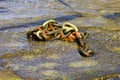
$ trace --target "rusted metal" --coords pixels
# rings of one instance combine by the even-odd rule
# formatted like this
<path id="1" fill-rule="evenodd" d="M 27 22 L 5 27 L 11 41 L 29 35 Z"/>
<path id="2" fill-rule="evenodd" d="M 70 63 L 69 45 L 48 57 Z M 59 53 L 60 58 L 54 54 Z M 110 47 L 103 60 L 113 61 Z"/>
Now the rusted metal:
<path id="1" fill-rule="evenodd" d="M 74 42 L 76 41 L 79 47 L 78 48 L 78 52 L 79 50 L 80 54 L 86 57 L 93 55 L 95 53 L 91 50 L 89 50 L 89 47 L 87 43 L 83 42 L 83 40 L 88 38 L 89 36 L 89 34 L 85 32 L 86 33 L 79 32 L 77 27 L 74 25 L 68 22 L 63 23 L 63 25 L 61 26 L 59 26 L 57 21 L 53 20 L 49 20 L 45 22 L 41 25 L 39 26 L 38 26 L 34 29 L 30 31 L 27 32 L 27 36 L 28 38 L 32 38 L 36 40 L 43 41 L 51 40 L 60 39 L 66 41 Z"/>

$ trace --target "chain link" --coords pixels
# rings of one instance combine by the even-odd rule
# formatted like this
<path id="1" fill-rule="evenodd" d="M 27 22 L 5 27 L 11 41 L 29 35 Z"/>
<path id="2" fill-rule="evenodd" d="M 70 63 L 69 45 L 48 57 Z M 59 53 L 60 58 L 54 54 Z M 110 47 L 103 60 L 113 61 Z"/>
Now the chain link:
<path id="1" fill-rule="evenodd" d="M 79 47 L 78 48 L 78 52 L 79 50 L 80 54 L 86 57 L 90 56 L 94 54 L 94 51 L 90 50 L 89 51 L 89 47 L 87 43 L 83 42 L 83 40 L 88 38 L 89 36 L 89 34 L 85 32 L 86 33 L 79 32 L 77 27 L 74 25 L 68 22 L 63 23 L 63 25 L 61 26 L 59 26 L 57 21 L 55 20 L 49 20 L 45 22 L 41 25 L 36 27 L 32 30 L 29 30 L 27 33 L 27 37 L 33 39 L 40 41 L 44 41 L 51 40 L 60 39 L 65 41 L 69 41 L 71 42 L 76 41 Z"/>

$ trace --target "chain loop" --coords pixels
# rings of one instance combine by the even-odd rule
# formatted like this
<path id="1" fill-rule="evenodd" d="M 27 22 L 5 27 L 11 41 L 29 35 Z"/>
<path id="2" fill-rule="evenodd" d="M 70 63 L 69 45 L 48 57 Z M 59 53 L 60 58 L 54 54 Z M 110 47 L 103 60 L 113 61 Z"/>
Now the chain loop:
<path id="1" fill-rule="evenodd" d="M 78 32 L 78 30 L 76 26 L 68 22 L 65 22 L 64 24 L 63 22 L 62 29 L 66 31 L 63 32 L 66 33 L 72 31 Z"/>
<path id="2" fill-rule="evenodd" d="M 63 25 L 61 26 L 59 26 L 57 21 L 55 20 L 49 20 L 45 22 L 41 25 L 39 26 L 38 26 L 32 30 L 27 32 L 27 36 L 28 38 L 32 38 L 36 40 L 43 41 L 51 40 L 60 39 L 65 41 L 69 41 L 71 42 L 76 41 L 79 47 L 78 50 L 80 53 L 82 55 L 87 57 L 92 55 L 95 53 L 91 50 L 89 50 L 89 47 L 87 43 L 83 42 L 83 39 L 87 39 L 89 36 L 89 34 L 85 32 L 86 33 L 79 32 L 77 27 L 74 25 L 68 22 L 63 23 Z"/>
<path id="3" fill-rule="evenodd" d="M 58 24 L 58 22 L 54 20 L 49 20 L 45 22 L 42 24 L 43 29 L 44 28 L 48 27 L 48 24 L 51 23 L 55 24 L 53 23 Z"/>

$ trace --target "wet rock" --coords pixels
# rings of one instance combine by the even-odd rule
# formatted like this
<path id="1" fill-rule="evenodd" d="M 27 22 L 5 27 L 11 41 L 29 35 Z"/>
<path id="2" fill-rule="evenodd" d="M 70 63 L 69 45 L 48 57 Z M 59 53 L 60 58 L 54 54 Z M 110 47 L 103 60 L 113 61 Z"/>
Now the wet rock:
<path id="1" fill-rule="evenodd" d="M 5 7 L 0 7 L 0 13 L 5 13 L 9 11 L 9 9 Z"/>
<path id="2" fill-rule="evenodd" d="M 0 70 L 0 79 L 3 80 L 22 80 L 22 78 L 21 78 L 15 74 L 11 71 L 2 70 L 1 72 Z"/>
<path id="3" fill-rule="evenodd" d="M 0 2 L 3 1 L 7 1 L 5 0 L 0 0 Z"/>
<path id="4" fill-rule="evenodd" d="M 119 17 L 120 17 L 120 13 L 115 13 L 111 14 L 103 15 L 103 17 L 110 19 L 115 19 Z"/>
<path id="5" fill-rule="evenodd" d="M 120 74 L 109 74 L 111 75 L 107 75 L 105 76 L 92 79 L 90 80 L 119 80 L 120 78 Z"/>
<path id="6" fill-rule="evenodd" d="M 49 2 L 48 1 L 48 0 L 43 1 L 37 0 L 31 0 L 33 1 L 25 0 L 7 0 L 3 1 L 3 0 L 0 3 L 1 7 L 1 11 L 8 10 L 8 8 L 12 11 L 7 14 L 7 15 L 3 13 L 0 13 L 0 79 L 2 74 L 2 76 L 4 76 L 3 80 L 7 78 L 11 78 L 11 77 L 18 79 L 20 77 L 24 79 L 25 80 L 50 80 L 48 79 L 55 80 L 88 80 L 92 78 L 101 77 L 105 77 L 105 75 L 113 74 L 116 73 L 120 73 L 120 36 L 119 38 L 120 32 L 120 26 L 115 23 L 119 23 L 119 3 L 120 0 L 110 1 L 106 0 L 102 1 L 98 0 L 84 0 L 86 1 L 77 0 L 73 1 L 69 0 L 64 0 L 67 4 L 71 6 L 74 10 L 70 9 L 70 7 L 61 4 L 59 1 L 64 1 L 62 0 L 57 1 L 53 0 Z M 84 41 L 89 44 L 90 48 L 94 50 L 95 51 L 95 55 L 91 57 L 86 58 L 81 56 L 77 51 L 78 47 L 76 43 L 72 43 L 59 40 L 56 40 L 44 42 L 40 42 L 31 40 L 27 40 L 26 34 L 29 29 L 40 25 L 45 21 L 52 18 L 57 20 L 61 23 L 68 21 L 74 24 L 78 27 L 80 32 L 86 32 L 90 33 L 90 38 Z M 112 19 L 107 19 L 101 16 L 101 14 L 103 15 L 107 15 L 103 12 L 105 12 L 108 14 L 113 13 L 111 17 L 107 17 Z M 75 10 L 79 11 L 81 13 L 87 16 L 82 16 L 75 12 Z M 115 13 L 117 9 L 118 13 Z M 88 14 L 93 14 L 92 16 Z M 9 71 L 5 71 L 5 70 L 9 70 Z M 17 78 L 15 77 L 13 76 L 17 76 Z M 10 73 L 6 73 L 9 72 L 10 71 Z M 34 1 L 39 1 L 37 2 Z"/>

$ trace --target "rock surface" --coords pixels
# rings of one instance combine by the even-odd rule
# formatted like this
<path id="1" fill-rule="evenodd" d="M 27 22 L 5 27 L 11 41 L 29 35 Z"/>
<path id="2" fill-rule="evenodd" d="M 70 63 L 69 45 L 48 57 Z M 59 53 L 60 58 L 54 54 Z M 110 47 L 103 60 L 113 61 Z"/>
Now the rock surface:
<path id="1" fill-rule="evenodd" d="M 100 80 L 107 75 L 113 75 L 113 76 L 109 78 L 115 80 L 120 80 L 120 23 L 120 17 L 112 14 L 120 13 L 119 7 L 120 3 L 120 1 L 118 0 L 111 1 L 105 0 L 82 0 L 84 1 L 76 0 L 73 1 L 69 0 L 47 0 L 43 1 L 39 0 L 2 0 L 1 2 L 0 0 L 0 80 L 14 79 L 19 80 L 60 80 L 96 80 L 96 78 Z M 44 21 L 50 19 L 54 19 L 58 20 L 60 24 L 67 21 L 71 22 L 79 28 L 79 31 L 86 32 L 90 33 L 90 38 L 84 41 L 89 44 L 90 48 L 94 50 L 95 51 L 95 55 L 87 58 L 80 55 L 77 50 L 78 47 L 76 43 L 72 43 L 59 40 L 50 41 L 46 42 L 31 41 L 27 40 L 26 33 L 29 29 L 39 25 L 43 23 Z M 114 17 L 114 19 L 112 18 L 110 17 Z M 117 74 L 117 76 L 115 75 L 113 74 Z M 106 16 L 108 17 L 103 17 Z"/>

